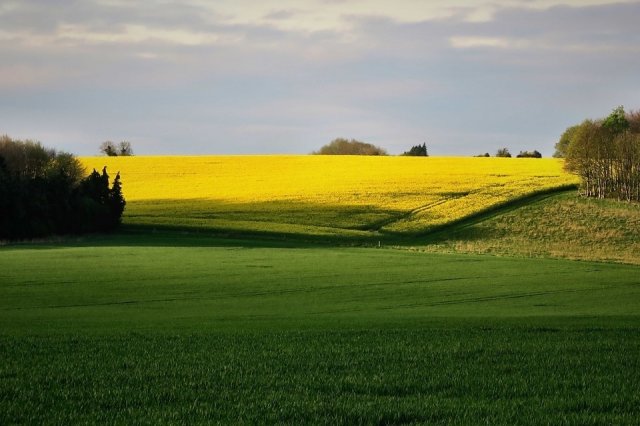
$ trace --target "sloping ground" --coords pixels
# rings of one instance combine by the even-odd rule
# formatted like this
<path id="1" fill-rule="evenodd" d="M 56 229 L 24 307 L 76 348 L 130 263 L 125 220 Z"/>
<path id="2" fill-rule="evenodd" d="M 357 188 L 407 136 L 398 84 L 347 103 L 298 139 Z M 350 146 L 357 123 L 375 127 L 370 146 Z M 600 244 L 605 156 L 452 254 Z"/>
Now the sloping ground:
<path id="1" fill-rule="evenodd" d="M 231 242 L 193 234 L 159 233 L 132 235 L 91 236 L 65 243 L 0 247 L 0 424 L 329 424 L 333 425 L 466 424 L 516 425 L 520 424 L 635 425 L 640 417 L 640 316 L 640 266 L 544 259 L 502 258 L 488 256 L 417 253 L 390 249 L 314 247 L 255 247 L 256 240 Z"/>
<path id="2" fill-rule="evenodd" d="M 575 184 L 576 178 L 562 171 L 562 161 L 554 159 L 523 159 L 439 157 L 287 156 L 178 156 L 174 157 L 95 157 L 81 159 L 88 169 L 107 166 L 110 173 L 121 172 L 127 207 L 124 218 L 124 224 L 171 228 L 192 228 L 220 233 L 290 235 L 365 239 L 382 235 L 412 235 L 421 233 L 525 196 Z"/>
<path id="3" fill-rule="evenodd" d="M 607 261 L 640 264 L 640 204 L 605 200 L 588 199 L 578 196 L 574 190 L 561 193 L 536 197 L 524 204 L 510 207 L 452 226 L 427 237 L 427 244 L 419 248 L 423 250 L 540 257 L 559 257 L 573 259 Z"/>

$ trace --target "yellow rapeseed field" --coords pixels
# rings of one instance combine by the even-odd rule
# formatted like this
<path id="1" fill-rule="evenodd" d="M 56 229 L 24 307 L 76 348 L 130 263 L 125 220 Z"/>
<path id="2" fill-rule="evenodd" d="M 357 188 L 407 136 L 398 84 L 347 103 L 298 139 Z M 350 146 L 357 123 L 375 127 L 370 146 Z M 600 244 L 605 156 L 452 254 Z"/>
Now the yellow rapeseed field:
<path id="1" fill-rule="evenodd" d="M 203 227 L 217 230 L 314 234 L 365 235 L 375 232 L 417 233 L 450 222 L 534 192 L 575 184 L 577 178 L 562 171 L 561 159 L 526 159 L 438 157 L 300 156 L 168 156 L 90 157 L 80 159 L 89 170 L 106 166 L 110 174 L 121 173 L 126 202 L 125 223 L 194 227 Z"/>

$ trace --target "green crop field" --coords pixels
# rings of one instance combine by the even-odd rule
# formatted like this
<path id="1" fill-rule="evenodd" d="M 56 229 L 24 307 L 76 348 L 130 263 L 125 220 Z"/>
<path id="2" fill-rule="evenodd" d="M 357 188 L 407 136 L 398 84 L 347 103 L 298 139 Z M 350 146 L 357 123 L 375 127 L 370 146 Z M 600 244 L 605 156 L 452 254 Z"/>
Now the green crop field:
<path id="1" fill-rule="evenodd" d="M 200 235 L 168 232 L 115 235 L 37 244 L 0 247 L 0 423 L 237 423 L 404 424 L 432 423 L 549 424 L 635 424 L 640 416 L 640 317 L 640 266 L 565 260 L 496 257 L 483 255 L 425 253 L 383 248 L 335 247 L 284 242 L 227 240 Z"/>

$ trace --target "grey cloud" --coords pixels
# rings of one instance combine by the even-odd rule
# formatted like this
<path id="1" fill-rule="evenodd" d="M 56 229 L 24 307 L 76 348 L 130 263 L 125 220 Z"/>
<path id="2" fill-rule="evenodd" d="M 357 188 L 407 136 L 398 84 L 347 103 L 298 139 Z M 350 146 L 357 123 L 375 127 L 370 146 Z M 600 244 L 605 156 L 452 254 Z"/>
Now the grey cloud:
<path id="1" fill-rule="evenodd" d="M 511 8 L 497 11 L 491 22 L 465 22 L 466 10 L 448 19 L 403 24 L 383 17 L 361 16 L 345 17 L 351 25 L 348 32 L 330 31 L 308 33 L 277 29 L 271 25 L 228 24 L 225 17 L 198 7 L 168 3 L 152 8 L 129 4 L 118 6 L 68 0 L 53 10 L 48 2 L 27 1 L 11 14 L 0 15 L 1 29 L 52 33 L 60 23 L 79 23 L 94 31 L 121 32 L 126 25 L 141 24 L 153 28 L 238 35 L 237 43 L 184 46 L 151 39 L 133 43 L 122 42 L 20 46 L 11 41 L 0 42 L 3 63 L 0 72 L 9 64 L 36 71 L 31 87 L 26 72 L 23 86 L 3 87 L 0 82 L 0 115 L 6 128 L 0 129 L 17 137 L 37 137 L 48 134 L 69 135 L 63 148 L 82 154 L 93 154 L 100 140 L 126 138 L 145 142 L 141 153 L 168 153 L 177 138 L 192 141 L 181 149 L 188 153 L 243 152 L 307 152 L 337 136 L 357 137 L 387 146 L 393 152 L 400 152 L 411 145 L 427 141 L 433 154 L 476 154 L 509 145 L 513 150 L 538 149 L 549 155 L 556 137 L 569 125 L 588 116 L 599 116 L 621 103 L 637 109 L 638 92 L 633 92 L 640 69 L 640 55 L 630 53 L 640 46 L 634 18 L 640 15 L 640 3 L 577 8 L 559 7 L 541 10 Z M 450 37 L 502 38 L 528 41 L 501 48 L 452 49 Z M 233 146 L 215 141 L 238 140 Z M 285 10 L 271 18 L 285 17 Z"/>
<path id="2" fill-rule="evenodd" d="M 268 14 L 264 16 L 264 19 L 271 20 L 282 20 L 289 19 L 295 16 L 298 12 L 293 10 L 275 10 L 277 11 L 273 11 Z"/>

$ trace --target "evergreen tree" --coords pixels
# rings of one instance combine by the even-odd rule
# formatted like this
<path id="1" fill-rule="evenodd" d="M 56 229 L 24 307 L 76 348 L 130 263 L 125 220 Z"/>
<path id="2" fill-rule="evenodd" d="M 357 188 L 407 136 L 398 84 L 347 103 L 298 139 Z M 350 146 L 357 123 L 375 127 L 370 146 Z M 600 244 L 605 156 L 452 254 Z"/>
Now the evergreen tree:
<path id="1" fill-rule="evenodd" d="M 426 143 L 424 143 L 421 145 L 412 146 L 410 150 L 403 153 L 402 155 L 407 156 L 428 156 L 428 152 L 427 150 Z"/>

